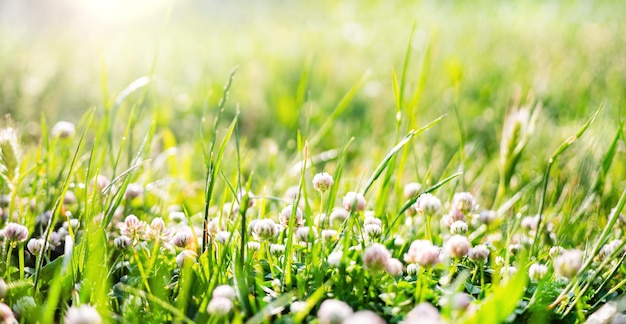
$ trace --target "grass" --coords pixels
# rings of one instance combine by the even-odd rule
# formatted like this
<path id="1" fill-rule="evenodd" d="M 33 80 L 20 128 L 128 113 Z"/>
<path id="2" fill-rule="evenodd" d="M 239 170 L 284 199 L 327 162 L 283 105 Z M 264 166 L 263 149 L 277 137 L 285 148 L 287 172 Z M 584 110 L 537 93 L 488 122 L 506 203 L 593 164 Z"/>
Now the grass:
<path id="1" fill-rule="evenodd" d="M 626 190 L 624 112 L 624 6 L 618 3 L 532 2 L 511 4 L 480 1 L 474 5 L 428 2 L 395 4 L 387 2 L 250 3 L 170 3 L 137 17 L 112 23 L 100 15 L 87 20 L 65 4 L 60 8 L 66 23 L 57 25 L 54 13 L 42 14 L 43 30 L 27 20 L 9 27 L 27 6 L 8 3 L 0 21 L 0 74 L 7 76 L 0 81 L 0 110 L 8 115 L 0 125 L 0 227 L 2 231 L 0 298 L 3 316 L 24 323 L 85 322 L 285 323 L 383 320 L 390 323 L 411 322 L 416 318 L 461 323 L 542 322 L 582 323 L 615 305 L 614 318 L 623 317 L 620 301 L 625 290 L 624 241 Z M 316 191 L 312 180 L 321 171 L 333 176 L 326 191 Z M 72 127 L 59 131 L 58 120 L 70 120 Z"/>

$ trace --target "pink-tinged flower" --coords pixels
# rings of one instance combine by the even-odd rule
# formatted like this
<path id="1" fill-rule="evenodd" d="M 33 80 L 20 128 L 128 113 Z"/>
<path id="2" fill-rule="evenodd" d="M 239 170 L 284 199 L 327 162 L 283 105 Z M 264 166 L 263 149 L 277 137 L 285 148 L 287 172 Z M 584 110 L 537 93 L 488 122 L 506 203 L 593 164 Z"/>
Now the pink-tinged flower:
<path id="1" fill-rule="evenodd" d="M 344 196 L 343 201 L 343 205 L 346 210 L 355 212 L 359 212 L 365 210 L 366 205 L 366 201 L 363 195 L 363 194 L 355 192 L 349 192 Z"/>

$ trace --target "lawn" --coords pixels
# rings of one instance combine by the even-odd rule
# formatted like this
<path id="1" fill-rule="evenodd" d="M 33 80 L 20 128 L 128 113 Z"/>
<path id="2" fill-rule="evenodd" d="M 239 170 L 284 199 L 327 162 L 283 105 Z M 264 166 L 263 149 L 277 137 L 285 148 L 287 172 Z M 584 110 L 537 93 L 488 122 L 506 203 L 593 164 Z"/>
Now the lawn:
<path id="1" fill-rule="evenodd" d="M 615 1 L 472 1 L 279 1 L 63 0 L 59 2 L 0 0 L 0 129 L 0 316 L 5 322 L 36 323 L 486 323 L 520 322 L 607 323 L 625 321 L 626 259 L 626 136 L 623 122 L 626 108 L 626 3 Z"/>

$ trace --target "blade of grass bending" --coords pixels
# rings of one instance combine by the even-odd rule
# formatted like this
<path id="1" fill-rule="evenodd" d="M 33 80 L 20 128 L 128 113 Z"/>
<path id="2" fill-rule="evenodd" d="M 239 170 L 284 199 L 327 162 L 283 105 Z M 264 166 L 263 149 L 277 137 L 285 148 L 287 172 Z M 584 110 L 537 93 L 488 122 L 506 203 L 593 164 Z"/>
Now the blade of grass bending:
<path id="1" fill-rule="evenodd" d="M 390 230 L 395 224 L 413 204 L 415 204 L 419 197 L 424 194 L 432 192 L 439 188 L 445 184 L 458 177 L 464 173 L 462 172 L 458 172 L 442 180 L 436 184 L 414 197 L 405 203 L 396 216 L 392 221 L 387 227 L 383 236 L 386 239 L 388 236 Z"/>
<path id="2" fill-rule="evenodd" d="M 369 190 L 373 184 L 380 176 L 397 152 L 405 145 L 416 135 L 420 134 L 433 126 L 442 120 L 445 116 L 444 114 L 438 118 L 423 127 L 419 129 L 410 131 L 385 157 L 376 169 L 363 190 L 364 196 Z"/>
<path id="3" fill-rule="evenodd" d="M 311 139 L 308 144 L 312 147 L 316 147 L 319 142 L 323 137 L 330 129 L 333 125 L 336 118 L 343 113 L 359 90 L 367 79 L 369 75 L 369 70 L 359 80 L 344 96 L 337 105 L 326 120 Z"/>
<path id="4" fill-rule="evenodd" d="M 543 178 L 543 185 L 538 213 L 538 223 L 539 225 L 534 237 L 530 250 L 532 256 L 536 257 L 538 252 L 537 242 L 539 238 L 540 233 L 542 233 L 545 226 L 546 220 L 543 214 L 546 198 L 548 182 L 550 173 L 552 166 L 558 157 L 579 138 L 580 138 L 593 122 L 596 118 L 602 109 L 602 104 L 587 122 L 580 128 L 576 134 L 570 137 L 564 142 L 559 147 L 552 155 L 549 160 Z"/>
<path id="5" fill-rule="evenodd" d="M 62 188 L 61 195 L 57 199 L 52 209 L 50 217 L 47 224 L 44 236 L 44 243 L 37 259 L 38 261 L 35 268 L 35 274 L 34 289 L 36 293 L 38 291 L 39 277 L 39 273 L 43 264 L 44 255 L 49 243 L 51 232 L 58 218 L 59 210 L 63 198 L 67 192 L 72 174 L 77 161 L 80 150 L 84 141 L 84 139 L 95 114 L 95 107 L 86 118 L 86 122 L 70 164 L 67 178 L 66 178 Z"/>
<path id="6" fill-rule="evenodd" d="M 216 172 L 216 163 L 219 164 L 220 160 L 213 160 L 214 151 L 218 130 L 218 126 L 222 116 L 223 108 L 227 100 L 229 92 L 237 67 L 235 67 L 231 72 L 227 81 L 224 87 L 223 95 L 218 104 L 217 111 L 217 115 L 214 122 L 212 138 L 211 139 L 209 151 L 207 153 L 203 144 L 203 152 L 205 160 L 206 171 L 205 184 L 205 191 L 204 222 L 203 227 L 202 250 L 203 254 L 206 250 L 207 246 L 208 229 L 209 207 L 213 195 L 214 183 Z M 202 121 L 204 121 L 208 108 L 208 97 L 203 114 Z M 205 140 L 203 130 L 201 134 L 203 142 Z M 230 132 L 232 135 L 232 124 Z M 227 134 L 228 139 L 231 136 Z"/>

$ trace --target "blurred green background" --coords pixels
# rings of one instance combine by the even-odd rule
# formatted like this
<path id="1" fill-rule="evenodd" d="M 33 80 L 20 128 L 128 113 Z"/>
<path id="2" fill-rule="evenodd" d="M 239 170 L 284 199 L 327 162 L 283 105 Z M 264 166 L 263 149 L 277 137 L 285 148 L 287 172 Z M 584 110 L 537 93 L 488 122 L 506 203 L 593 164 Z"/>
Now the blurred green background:
<path id="1" fill-rule="evenodd" d="M 0 0 L 0 113 L 9 114 L 22 126 L 23 136 L 37 138 L 41 113 L 51 125 L 58 120 L 78 121 L 92 106 L 100 110 L 132 81 L 147 74 L 152 79 L 142 111 L 138 139 L 154 118 L 159 129 L 169 128 L 179 141 L 199 138 L 199 122 L 207 96 L 214 108 L 233 66 L 238 68 L 226 110 L 225 124 L 240 108 L 244 145 L 261 150 L 281 149 L 294 154 L 296 133 L 299 129 L 305 138 L 312 137 L 347 92 L 365 78 L 346 110 L 336 118 L 331 129 L 315 149 L 315 153 L 342 146 L 349 136 L 356 136 L 360 155 L 370 158 L 379 156 L 394 144 L 396 113 L 393 83 L 394 70 L 400 79 L 410 38 L 404 95 L 406 102 L 422 87 L 421 96 L 411 114 L 417 125 L 422 125 L 445 113 L 444 121 L 426 133 L 415 150 L 438 150 L 443 157 L 458 151 L 462 132 L 468 155 L 477 163 L 496 164 L 503 118 L 518 97 L 523 104 L 530 95 L 543 105 L 538 128 L 529 145 L 530 161 L 541 161 L 531 171 L 540 170 L 550 154 L 602 104 L 603 111 L 584 141 L 573 154 L 585 154 L 596 163 L 615 133 L 624 110 L 626 90 L 626 1 L 196 1 L 188 0 L 86 1 Z M 369 147 L 383 147 L 373 153 L 368 155 Z M 120 109 L 121 122 L 129 110 Z M 596 167 L 582 163 L 580 169 Z M 490 173 L 491 179 L 498 179 L 495 171 Z"/>

